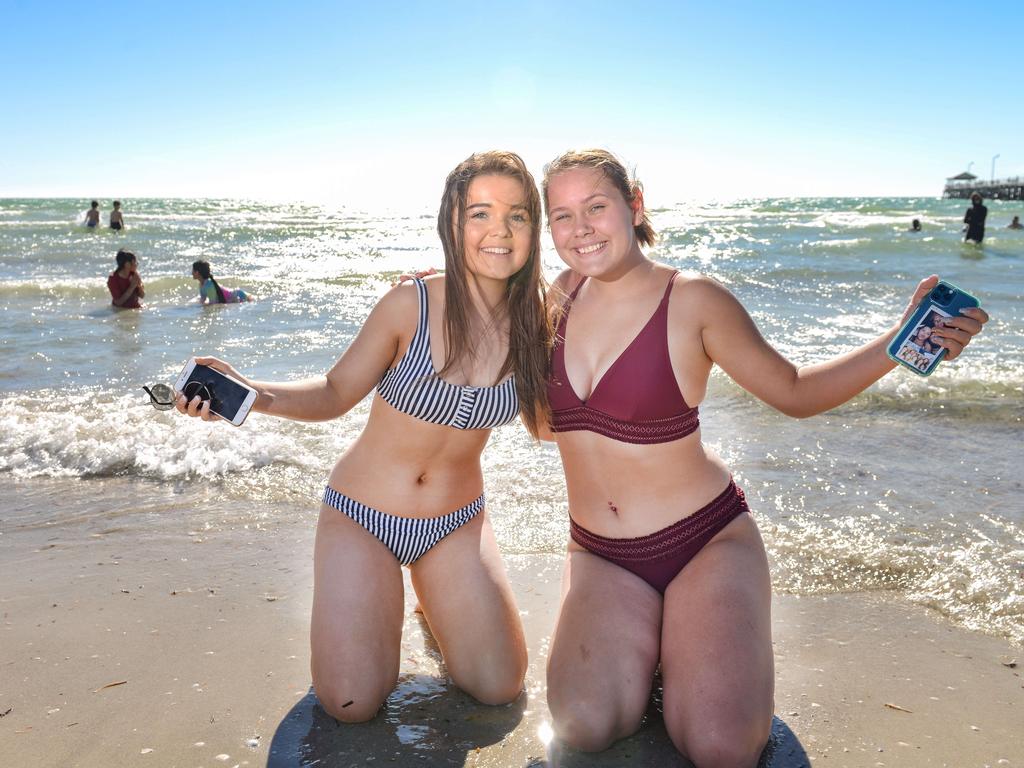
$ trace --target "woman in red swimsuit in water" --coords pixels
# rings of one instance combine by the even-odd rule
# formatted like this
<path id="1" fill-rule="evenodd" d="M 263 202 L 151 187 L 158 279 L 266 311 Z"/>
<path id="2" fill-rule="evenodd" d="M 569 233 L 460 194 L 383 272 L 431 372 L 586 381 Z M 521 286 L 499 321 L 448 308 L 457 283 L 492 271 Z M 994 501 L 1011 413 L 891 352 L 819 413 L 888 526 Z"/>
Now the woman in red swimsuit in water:
<path id="1" fill-rule="evenodd" d="M 773 709 L 773 661 L 770 620 L 770 576 L 762 540 L 741 492 L 723 461 L 701 442 L 697 409 L 704 397 L 711 368 L 715 363 L 744 388 L 787 415 L 806 418 L 845 403 L 896 366 L 884 352 L 897 324 L 864 346 L 826 362 L 798 368 L 769 346 L 735 296 L 711 278 L 683 275 L 646 257 L 640 249 L 654 240 L 640 188 L 614 156 L 598 149 L 561 155 L 545 169 L 544 196 L 554 245 L 568 268 L 554 283 L 566 296 L 555 341 L 549 387 L 553 435 L 560 449 L 567 481 L 571 531 L 561 606 L 548 661 L 548 701 L 556 733 L 571 746 L 594 752 L 637 730 L 649 700 L 654 672 L 660 663 L 664 690 L 664 721 L 675 746 L 698 766 L 754 766 L 769 738 Z M 981 309 L 969 309 L 934 334 L 953 360 L 988 318 Z M 938 281 L 934 275 L 918 285 L 903 319 Z"/>

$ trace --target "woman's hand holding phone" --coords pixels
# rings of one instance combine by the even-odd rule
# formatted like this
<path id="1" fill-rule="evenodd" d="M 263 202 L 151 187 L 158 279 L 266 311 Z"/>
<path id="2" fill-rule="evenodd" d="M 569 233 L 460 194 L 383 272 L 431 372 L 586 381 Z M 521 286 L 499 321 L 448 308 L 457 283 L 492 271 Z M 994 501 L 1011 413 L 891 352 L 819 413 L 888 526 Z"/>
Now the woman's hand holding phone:
<path id="1" fill-rule="evenodd" d="M 203 400 L 198 394 L 189 401 L 184 394 L 179 392 L 175 399 L 175 407 L 179 412 L 192 417 L 198 417 L 205 421 L 215 421 L 224 420 L 223 417 L 211 410 L 211 399 Z M 203 365 L 225 374 L 258 392 L 258 388 L 248 379 L 226 362 L 214 357 L 195 357 L 195 365 Z"/>
<path id="2" fill-rule="evenodd" d="M 978 299 L 954 285 L 940 280 L 934 274 L 918 284 L 896 332 L 888 336 L 886 354 L 891 360 L 922 376 L 929 376 L 942 361 L 956 359 L 975 335 L 981 331 L 989 316 L 980 306 Z"/>
<path id="3" fill-rule="evenodd" d="M 211 400 L 200 400 L 198 395 L 190 401 L 187 400 L 184 394 L 178 394 L 175 403 L 175 407 L 179 412 L 192 417 L 199 417 L 205 421 L 213 421 L 222 420 L 222 417 L 210 411 Z"/>
<path id="4" fill-rule="evenodd" d="M 949 361 L 958 357 L 974 336 L 981 332 L 984 324 L 989 320 L 989 314 L 979 307 L 966 307 L 961 309 L 959 315 L 945 319 L 941 330 L 933 331 L 931 340 L 946 349 L 945 360 Z M 922 302 L 939 283 L 939 276 L 932 275 L 920 282 L 905 310 L 899 323 L 901 328 L 905 325 Z"/>

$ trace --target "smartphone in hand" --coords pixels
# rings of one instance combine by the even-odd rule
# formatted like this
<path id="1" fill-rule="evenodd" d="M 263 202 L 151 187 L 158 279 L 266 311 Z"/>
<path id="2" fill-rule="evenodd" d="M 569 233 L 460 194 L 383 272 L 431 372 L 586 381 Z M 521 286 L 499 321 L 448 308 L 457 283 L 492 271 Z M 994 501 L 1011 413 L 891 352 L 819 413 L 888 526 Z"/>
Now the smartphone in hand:
<path id="1" fill-rule="evenodd" d="M 210 400 L 210 410 L 236 426 L 241 426 L 256 400 L 257 394 L 256 390 L 219 371 L 204 365 L 197 364 L 195 358 L 191 358 L 185 365 L 180 374 L 174 388 L 177 393 L 183 393 L 190 402 L 197 394 L 203 400 Z"/>
<path id="2" fill-rule="evenodd" d="M 947 282 L 940 281 L 921 302 L 887 347 L 887 353 L 890 358 L 919 375 L 926 376 L 932 373 L 947 353 L 947 349 L 930 340 L 932 333 L 946 325 L 946 320 L 959 316 L 962 308 L 981 306 L 974 296 Z"/>

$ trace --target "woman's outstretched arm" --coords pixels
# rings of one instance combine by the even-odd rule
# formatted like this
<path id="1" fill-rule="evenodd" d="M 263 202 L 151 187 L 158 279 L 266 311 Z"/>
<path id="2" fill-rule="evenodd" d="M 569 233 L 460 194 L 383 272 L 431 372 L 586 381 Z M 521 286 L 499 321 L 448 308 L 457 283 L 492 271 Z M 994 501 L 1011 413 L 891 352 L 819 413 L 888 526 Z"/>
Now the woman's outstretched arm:
<path id="1" fill-rule="evenodd" d="M 763 338 L 748 313 L 730 292 L 715 281 L 702 278 L 687 288 L 699 293 L 700 305 L 705 311 L 701 336 L 706 354 L 741 386 L 768 404 L 788 415 L 801 418 L 819 414 L 846 402 L 897 366 L 886 354 L 886 347 L 916 306 L 939 281 L 934 275 L 919 283 L 901 320 L 875 339 L 856 349 L 824 362 L 798 367 L 786 359 Z M 938 343 L 947 349 L 947 360 L 955 359 L 989 319 L 983 309 L 974 308 L 951 320 Z"/>
<path id="2" fill-rule="evenodd" d="M 197 357 L 196 361 L 226 373 L 256 389 L 258 394 L 252 410 L 272 415 L 301 421 L 324 421 L 343 415 L 360 401 L 376 384 L 395 358 L 402 329 L 409 330 L 414 326 L 418 300 L 414 286 L 398 287 L 393 289 L 381 299 L 371 312 L 359 333 L 333 367 L 326 374 L 292 382 L 266 382 L 253 380 L 241 374 L 226 362 L 210 357 Z M 219 418 L 209 412 L 209 401 L 201 402 L 197 397 L 188 403 L 182 394 L 175 403 L 179 411 L 208 420 Z"/>

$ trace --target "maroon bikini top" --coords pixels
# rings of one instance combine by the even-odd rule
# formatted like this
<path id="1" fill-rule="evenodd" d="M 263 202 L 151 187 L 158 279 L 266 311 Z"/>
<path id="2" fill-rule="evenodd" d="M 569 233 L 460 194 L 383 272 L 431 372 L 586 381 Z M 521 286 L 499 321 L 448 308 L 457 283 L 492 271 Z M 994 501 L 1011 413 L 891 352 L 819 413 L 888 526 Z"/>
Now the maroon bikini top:
<path id="1" fill-rule="evenodd" d="M 572 292 L 557 329 L 547 390 L 552 413 L 553 432 L 591 431 L 621 442 L 641 444 L 670 442 L 692 434 L 699 426 L 698 409 L 690 407 L 682 396 L 671 365 L 667 336 L 669 295 L 677 273 L 673 273 L 660 303 L 647 323 L 597 383 L 587 401 L 583 402 L 573 390 L 565 369 L 565 332 L 569 311 L 584 281 Z"/>

